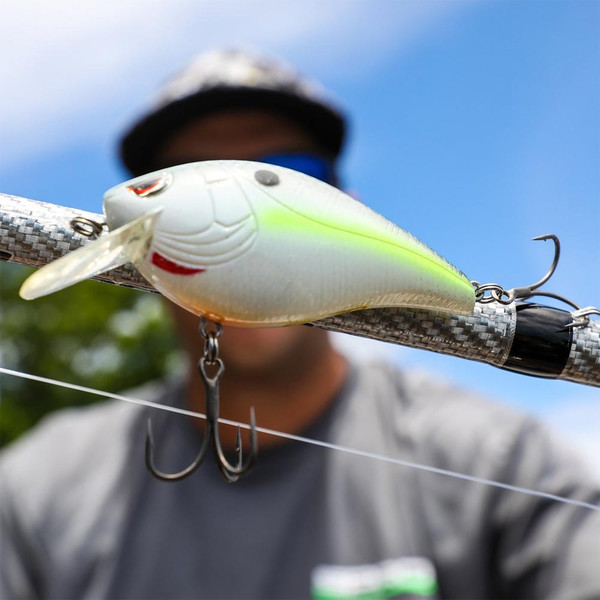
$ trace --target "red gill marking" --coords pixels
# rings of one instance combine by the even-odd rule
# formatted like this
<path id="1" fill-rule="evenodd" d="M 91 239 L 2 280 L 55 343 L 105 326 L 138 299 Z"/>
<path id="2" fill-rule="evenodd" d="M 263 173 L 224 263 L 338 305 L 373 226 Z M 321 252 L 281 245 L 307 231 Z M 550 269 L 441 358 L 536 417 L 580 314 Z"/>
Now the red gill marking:
<path id="1" fill-rule="evenodd" d="M 191 275 L 203 272 L 206 270 L 202 268 L 189 268 L 178 264 L 170 260 L 156 252 L 152 253 L 151 263 L 164 270 L 174 274 L 185 275 Z"/>

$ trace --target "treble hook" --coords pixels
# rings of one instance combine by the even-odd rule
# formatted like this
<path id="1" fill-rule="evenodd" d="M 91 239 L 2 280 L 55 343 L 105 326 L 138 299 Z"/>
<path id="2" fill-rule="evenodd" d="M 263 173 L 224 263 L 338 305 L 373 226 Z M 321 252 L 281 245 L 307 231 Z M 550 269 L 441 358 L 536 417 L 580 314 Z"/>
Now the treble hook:
<path id="1" fill-rule="evenodd" d="M 211 444 L 215 452 L 217 465 L 222 476 L 229 483 L 237 481 L 239 477 L 249 471 L 256 459 L 258 448 L 254 408 L 251 409 L 250 431 L 251 445 L 250 453 L 244 462 L 243 457 L 240 426 L 237 427 L 236 444 L 236 464 L 230 463 L 223 450 L 219 434 L 219 383 L 225 369 L 223 361 L 218 357 L 218 340 L 222 331 L 221 324 L 215 323 L 215 331 L 207 331 L 207 320 L 202 318 L 200 324 L 200 331 L 205 340 L 204 353 L 198 364 L 199 372 L 202 378 L 206 393 L 206 426 L 200 451 L 192 463 L 187 467 L 179 472 L 170 474 L 162 472 L 156 467 L 154 459 L 154 442 L 150 418 L 148 419 L 145 452 L 146 465 L 151 474 L 158 479 L 164 481 L 179 481 L 191 475 L 202 463 Z M 212 376 L 208 374 L 206 367 L 216 366 L 216 372 Z"/>
<path id="2" fill-rule="evenodd" d="M 541 296 L 553 298 L 563 302 L 575 309 L 571 314 L 573 319 L 572 323 L 564 327 L 569 328 L 588 326 L 590 315 L 600 315 L 600 310 L 594 307 L 587 307 L 583 308 L 565 297 L 552 292 L 540 291 L 539 288 L 551 278 L 555 271 L 560 257 L 560 243 L 558 237 L 552 234 L 546 234 L 531 238 L 535 241 L 551 239 L 554 243 L 554 257 L 548 272 L 537 282 L 531 285 L 506 290 L 498 284 L 494 283 L 481 284 L 475 280 L 471 282 L 475 289 L 475 298 L 477 302 L 484 304 L 494 301 L 504 305 L 512 304 L 517 299 L 524 300 L 536 296 Z"/>
<path id="3" fill-rule="evenodd" d="M 547 282 L 554 273 L 558 264 L 560 256 L 560 243 L 558 237 L 553 234 L 546 234 L 532 238 L 533 241 L 547 240 L 551 239 L 554 243 L 555 248 L 553 261 L 548 271 L 540 280 L 533 284 L 508 290 L 509 298 L 514 299 L 523 299 L 531 297 L 537 289 Z M 537 294 L 545 294 L 542 292 L 537 292 Z"/>
<path id="4" fill-rule="evenodd" d="M 511 289 L 507 291 L 508 297 L 510 301 L 517 299 L 527 299 L 536 296 L 542 296 L 557 299 L 577 309 L 581 308 L 578 305 L 566 298 L 553 292 L 539 291 L 540 287 L 549 280 L 554 273 L 558 264 L 560 256 L 560 243 L 558 237 L 552 234 L 546 234 L 531 238 L 534 241 L 551 239 L 554 243 L 554 257 L 551 265 L 547 273 L 537 282 L 531 285 Z"/>

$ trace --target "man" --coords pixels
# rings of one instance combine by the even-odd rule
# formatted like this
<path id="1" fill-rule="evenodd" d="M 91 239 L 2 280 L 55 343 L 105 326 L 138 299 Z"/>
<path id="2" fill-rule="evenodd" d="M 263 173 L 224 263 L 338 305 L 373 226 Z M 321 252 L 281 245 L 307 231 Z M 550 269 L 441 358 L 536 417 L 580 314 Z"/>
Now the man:
<path id="1" fill-rule="evenodd" d="M 197 452 L 201 437 L 195 423 L 175 416 L 116 403 L 56 416 L 6 453 L 3 459 L 1 594 L 17 598 L 405 598 L 567 598 L 571 600 L 599 597 L 600 512 L 551 500 L 298 443 L 261 435 L 259 459 L 253 471 L 231 486 L 224 482 L 210 460 L 191 476 L 175 485 L 158 481 L 143 469 L 145 419 L 153 416 L 159 469 L 170 472 L 185 467 Z M 227 368 L 221 384 L 221 416 L 246 423 L 254 406 L 259 426 L 598 504 L 600 489 L 576 461 L 532 421 L 457 389 L 382 366 L 351 364 L 334 350 L 325 331 L 301 326 L 266 330 L 224 328 L 219 353 Z M 168 85 L 159 103 L 124 136 L 121 149 L 124 163 L 135 174 L 194 160 L 237 158 L 288 164 L 336 184 L 335 161 L 343 145 L 344 121 L 320 91 L 274 60 L 236 51 L 218 51 L 199 58 Z M 203 388 L 194 365 L 203 351 L 196 317 L 173 306 L 176 323 L 192 365 L 185 384 L 167 384 L 131 394 L 203 411 Z M 235 430 L 222 427 L 224 446 L 234 452 Z"/>

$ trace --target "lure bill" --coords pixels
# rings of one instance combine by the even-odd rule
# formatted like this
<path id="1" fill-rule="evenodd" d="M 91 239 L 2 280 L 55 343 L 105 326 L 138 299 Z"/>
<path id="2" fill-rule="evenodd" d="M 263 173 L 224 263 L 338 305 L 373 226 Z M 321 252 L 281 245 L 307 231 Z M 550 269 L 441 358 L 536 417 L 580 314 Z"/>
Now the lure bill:
<path id="1" fill-rule="evenodd" d="M 365 308 L 398 307 L 425 308 L 470 315 L 475 303 L 474 289 L 465 275 L 411 235 L 336 188 L 291 169 L 247 161 L 208 161 L 181 165 L 139 177 L 111 189 L 104 195 L 104 209 L 110 234 L 80 250 L 44 267 L 25 282 L 20 296 L 30 300 L 130 262 L 161 293 L 189 311 L 221 323 L 249 326 L 289 325 L 308 322 L 341 313 Z"/>
<path id="2" fill-rule="evenodd" d="M 502 303 L 494 301 L 486 303 L 477 302 L 471 314 L 464 315 L 433 310 L 409 308 L 380 308 L 361 310 L 336 315 L 311 322 L 318 327 L 455 356 L 547 378 L 555 378 L 600 387 L 600 322 L 591 319 L 577 327 L 556 327 L 556 317 L 564 323 L 571 320 L 572 314 L 566 311 L 525 303 Z M 0 193 L 0 257 L 12 262 L 40 267 L 92 242 L 87 236 L 72 226 L 75 218 L 91 223 L 104 221 L 102 215 Z M 146 291 L 157 291 L 129 263 L 93 277 L 98 280 Z M 549 314 L 555 317 L 551 324 L 538 320 L 537 328 L 527 327 L 530 314 Z M 536 334 L 538 347 L 543 346 L 548 350 L 543 360 L 529 349 L 536 346 Z"/>
<path id="3" fill-rule="evenodd" d="M 139 262 L 147 248 L 152 231 L 152 227 L 159 212 L 151 212 L 137 218 L 92 244 L 79 249 L 76 255 L 70 254 L 38 271 L 24 282 L 20 290 L 21 297 L 28 300 L 52 293 L 63 289 L 68 285 L 74 284 L 130 262 Z"/>

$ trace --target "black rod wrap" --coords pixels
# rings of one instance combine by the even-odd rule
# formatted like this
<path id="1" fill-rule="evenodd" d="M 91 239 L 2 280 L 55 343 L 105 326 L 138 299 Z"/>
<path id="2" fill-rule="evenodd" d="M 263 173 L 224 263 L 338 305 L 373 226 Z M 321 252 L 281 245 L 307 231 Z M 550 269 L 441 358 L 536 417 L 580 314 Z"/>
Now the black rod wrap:
<path id="1" fill-rule="evenodd" d="M 572 321 L 572 316 L 568 311 L 532 303 L 517 303 L 516 308 L 516 326 L 513 342 L 507 359 L 502 368 L 508 370 L 535 376 L 549 378 L 557 378 L 562 372 L 568 360 L 573 336 L 572 329 L 567 327 Z"/>

